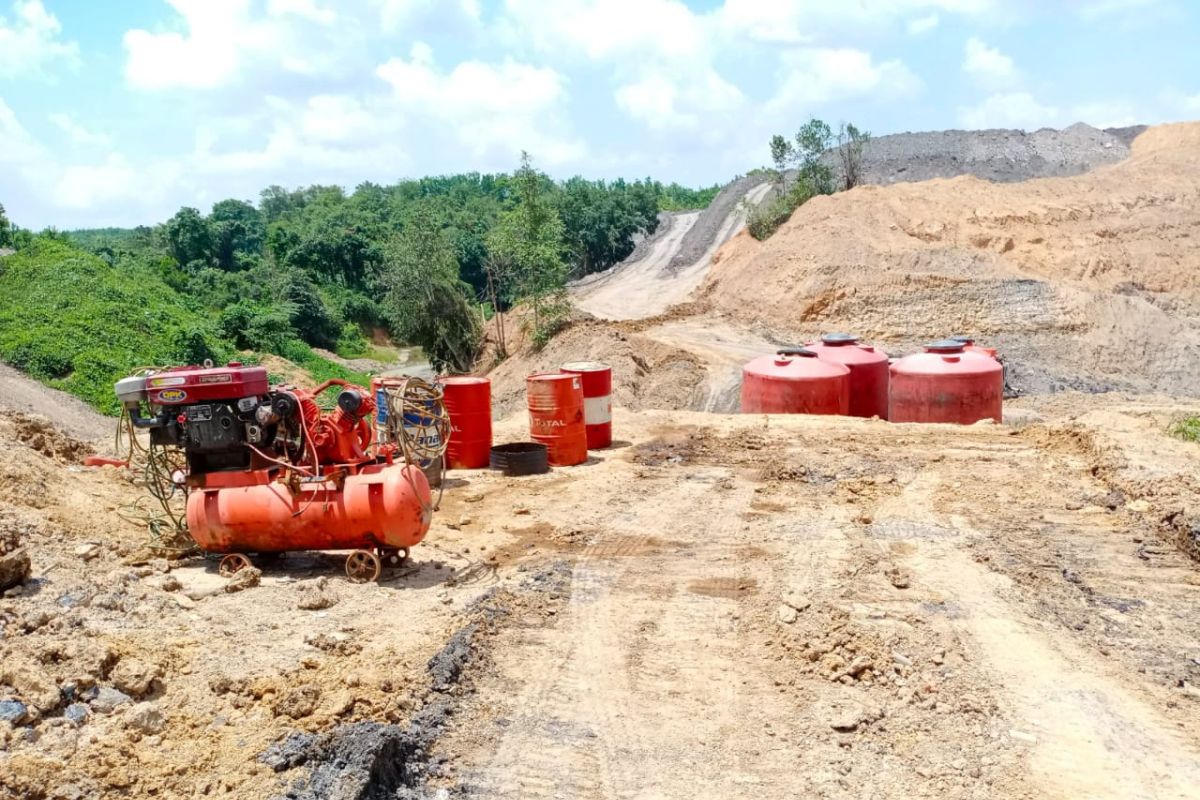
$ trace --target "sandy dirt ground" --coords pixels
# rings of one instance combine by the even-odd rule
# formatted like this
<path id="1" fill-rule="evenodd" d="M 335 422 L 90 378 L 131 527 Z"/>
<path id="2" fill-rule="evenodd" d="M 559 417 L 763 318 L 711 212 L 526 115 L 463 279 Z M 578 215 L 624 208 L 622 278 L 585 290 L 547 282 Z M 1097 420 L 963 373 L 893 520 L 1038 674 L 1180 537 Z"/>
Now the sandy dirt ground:
<path id="1" fill-rule="evenodd" d="M 0 523 L 19 532 L 34 558 L 34 583 L 0 601 L 0 701 L 21 701 L 27 718 L 0 724 L 0 797 L 430 797 L 666 797 L 794 796 L 825 797 L 1186 798 L 1200 785 L 1200 572 L 1180 544 L 1200 527 L 1196 475 L 1200 449 L 1163 433 L 1187 407 L 1171 399 L 1060 398 L 1016 404 L 1006 426 L 900 426 L 864 420 L 720 415 L 667 411 L 616 412 L 617 445 L 579 466 L 525 479 L 472 470 L 452 475 L 428 542 L 377 586 L 346 583 L 337 556 L 297 555 L 265 564 L 259 584 L 230 594 L 211 561 L 164 562 L 144 553 L 145 528 L 121 512 L 142 490 L 122 470 L 80 468 L 70 438 L 43 433 L 38 450 L 18 445 L 34 422 L 9 414 L 0 429 L 11 455 L 0 474 Z M 524 419 L 517 415 L 497 426 L 498 441 L 524 436 Z"/>

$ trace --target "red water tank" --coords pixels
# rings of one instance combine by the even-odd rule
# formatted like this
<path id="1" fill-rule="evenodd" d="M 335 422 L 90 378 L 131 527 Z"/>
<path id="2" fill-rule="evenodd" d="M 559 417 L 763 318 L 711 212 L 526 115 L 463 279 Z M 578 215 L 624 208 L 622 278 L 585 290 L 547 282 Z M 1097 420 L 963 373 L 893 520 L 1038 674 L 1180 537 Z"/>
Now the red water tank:
<path id="1" fill-rule="evenodd" d="M 753 360 L 744 366 L 741 399 L 742 412 L 777 414 L 798 413 L 836 415 L 847 415 L 849 408 L 849 368 L 822 360 L 813 351 L 802 348 L 794 348 Z"/>
<path id="2" fill-rule="evenodd" d="M 951 336 L 949 340 L 963 344 L 966 351 L 979 353 L 994 358 L 998 358 L 998 352 L 996 348 L 981 346 L 976 345 L 974 337 L 963 335 Z"/>
<path id="3" fill-rule="evenodd" d="M 612 443 L 612 370 L 609 365 L 598 362 L 581 361 L 564 364 L 561 370 L 565 373 L 580 375 L 584 398 L 584 414 L 588 449 L 607 449 Z"/>
<path id="4" fill-rule="evenodd" d="M 822 336 L 820 341 L 805 346 L 825 361 L 846 366 L 849 371 L 849 416 L 869 418 L 877 416 L 882 419 L 888 419 L 889 375 L 888 355 L 870 345 L 859 344 L 858 337 L 843 333 L 830 333 Z"/>
<path id="5" fill-rule="evenodd" d="M 926 345 L 926 352 L 911 355 L 900 359 L 892 365 L 889 418 L 893 422 L 932 422 L 970 424 L 983 419 L 992 419 L 999 423 L 1002 418 L 1003 374 L 1001 365 L 995 358 L 976 352 L 967 351 L 961 343 L 949 339 Z"/>
<path id="6" fill-rule="evenodd" d="M 533 374 L 527 378 L 527 400 L 530 417 L 531 436 L 534 440 L 547 446 L 549 464 L 556 466 L 569 466 L 583 463 L 587 458 L 587 437 L 584 419 L 584 399 L 580 375 L 561 373 Z"/>
<path id="7" fill-rule="evenodd" d="M 474 469 L 487 468 L 489 464 L 492 435 L 490 380 L 484 377 L 466 376 L 448 376 L 437 379 L 443 390 L 443 403 L 450 419 L 450 435 L 445 454 L 447 469 Z"/>

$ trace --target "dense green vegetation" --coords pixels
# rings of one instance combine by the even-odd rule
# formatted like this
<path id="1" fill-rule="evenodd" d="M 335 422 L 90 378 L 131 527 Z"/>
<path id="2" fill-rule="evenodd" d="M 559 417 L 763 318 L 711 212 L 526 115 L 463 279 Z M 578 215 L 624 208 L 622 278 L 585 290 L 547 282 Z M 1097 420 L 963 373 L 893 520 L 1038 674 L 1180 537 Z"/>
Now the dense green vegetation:
<path id="1" fill-rule="evenodd" d="M 74 394 L 106 412 L 116 413 L 117 405 L 111 389 L 115 380 L 142 366 L 227 360 L 236 354 L 235 345 L 205 315 L 192 308 L 152 269 L 133 263 L 119 268 L 51 237 L 36 236 L 16 254 L 0 259 L 0 292 L 6 300 L 0 306 L 0 358 L 35 377 Z M 281 341 L 277 352 L 324 377 L 363 378 L 315 356 L 311 350 L 293 337 Z"/>
<path id="2" fill-rule="evenodd" d="M 19 250 L 0 263 L 0 358 L 111 411 L 111 382 L 137 366 L 225 359 L 240 351 L 278 354 L 309 370 L 315 376 L 361 379 L 312 352 L 323 347 L 349 359 L 370 354 L 369 339 L 381 334 L 423 347 L 437 369 L 471 370 L 479 354 L 484 319 L 521 301 L 532 304 L 534 341 L 543 341 L 564 319 L 563 287 L 567 278 L 609 268 L 632 252 L 636 236 L 654 231 L 660 210 L 706 206 L 719 187 L 697 190 L 650 181 L 552 181 L 525 159 L 514 175 L 467 174 L 404 181 L 388 187 L 365 182 L 349 194 L 338 186 L 268 187 L 255 204 L 232 198 L 216 203 L 208 213 L 185 207 L 161 225 L 34 234 L 12 227 L 0 206 L 0 245 Z"/>
<path id="3" fill-rule="evenodd" d="M 826 122 L 813 118 L 801 128 L 791 140 L 779 135 L 773 136 L 769 144 L 774 169 L 765 170 L 771 175 L 775 190 L 773 199 L 751 212 L 747 223 L 751 234 L 760 241 L 768 238 L 802 205 L 815 196 L 851 189 L 861 181 L 863 152 L 872 135 L 851 124 L 843 124 L 836 135 Z"/>

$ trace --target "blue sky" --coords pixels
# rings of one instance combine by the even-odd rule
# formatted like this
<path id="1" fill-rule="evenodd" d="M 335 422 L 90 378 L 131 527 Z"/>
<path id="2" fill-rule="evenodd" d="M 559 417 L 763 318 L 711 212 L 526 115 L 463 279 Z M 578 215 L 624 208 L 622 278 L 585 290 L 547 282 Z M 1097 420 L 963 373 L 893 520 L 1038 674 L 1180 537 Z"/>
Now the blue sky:
<path id="1" fill-rule="evenodd" d="M 952 128 L 1064 126 L 1080 120 L 1101 126 L 1200 119 L 1200 2 L 1189 0 L 524 0 L 60 0 L 0 0 L 0 200 L 14 221 L 30 228 L 126 225 L 162 221 L 183 204 L 205 209 L 226 196 L 253 200 L 266 185 L 379 182 L 446 172 L 511 170 L 523 148 L 555 177 L 650 177 L 696 185 L 726 180 L 765 162 L 770 134 L 792 132 L 809 117 L 851 121 L 876 133 Z"/>

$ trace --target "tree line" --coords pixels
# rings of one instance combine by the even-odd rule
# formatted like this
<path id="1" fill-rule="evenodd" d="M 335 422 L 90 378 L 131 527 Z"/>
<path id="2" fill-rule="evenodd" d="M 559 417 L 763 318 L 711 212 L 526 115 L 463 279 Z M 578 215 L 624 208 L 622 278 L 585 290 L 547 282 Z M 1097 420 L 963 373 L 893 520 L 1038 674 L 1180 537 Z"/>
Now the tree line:
<path id="1" fill-rule="evenodd" d="M 370 337 L 382 334 L 423 347 L 436 368 L 467 372 L 476 364 L 485 319 L 519 302 L 531 305 L 534 341 L 544 341 L 565 319 L 564 286 L 568 279 L 611 268 L 633 251 L 636 238 L 654 233 L 660 211 L 705 207 L 720 188 L 693 189 L 651 180 L 553 180 L 535 168 L 527 154 L 514 174 L 464 174 L 407 180 L 388 186 L 366 182 L 347 192 L 338 186 L 267 187 L 255 203 L 230 198 L 214 204 L 208 213 L 186 206 L 161 225 L 67 232 L 66 238 L 118 268 L 135 265 L 153 270 L 193 308 L 213 320 L 215 334 L 240 348 L 284 354 L 295 340 L 351 358 L 367 354 Z M 14 238 L 6 219 L 0 225 L 0 242 Z M 64 237 L 50 229 L 41 236 Z"/>

